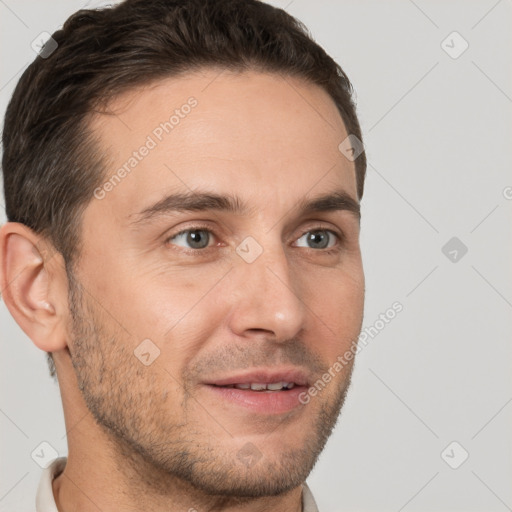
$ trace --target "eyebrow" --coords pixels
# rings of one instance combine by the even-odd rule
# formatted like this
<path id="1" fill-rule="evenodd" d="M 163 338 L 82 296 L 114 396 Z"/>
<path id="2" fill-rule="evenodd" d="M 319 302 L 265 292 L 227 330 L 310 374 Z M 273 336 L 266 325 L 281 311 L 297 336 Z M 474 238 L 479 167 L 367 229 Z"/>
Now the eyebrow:
<path id="1" fill-rule="evenodd" d="M 132 215 L 136 218 L 130 224 L 135 225 L 145 224 L 172 213 L 199 211 L 220 211 L 240 215 L 248 215 L 255 211 L 255 207 L 249 207 L 240 197 L 230 194 L 219 194 L 208 192 L 192 191 L 185 193 L 178 193 L 169 195 L 139 212 Z M 311 198 L 302 198 L 296 206 L 300 214 L 305 215 L 317 212 L 346 211 L 353 213 L 360 221 L 360 204 L 346 192 L 341 189 Z"/>

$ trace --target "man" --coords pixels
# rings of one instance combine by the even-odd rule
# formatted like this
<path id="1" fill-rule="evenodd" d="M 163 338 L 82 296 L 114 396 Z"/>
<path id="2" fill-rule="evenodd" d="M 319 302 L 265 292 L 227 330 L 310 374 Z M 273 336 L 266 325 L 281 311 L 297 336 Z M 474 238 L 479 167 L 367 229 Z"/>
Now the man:
<path id="1" fill-rule="evenodd" d="M 69 457 L 56 459 L 43 473 L 37 497 L 37 511 L 206 511 L 317 511 L 317 506 L 305 482 L 335 425 L 350 382 L 353 358 L 340 362 L 339 355 L 354 347 L 363 322 L 364 278 L 359 244 L 360 210 L 366 163 L 349 80 L 338 65 L 309 38 L 301 25 L 283 11 L 253 0 L 127 0 L 114 8 L 76 13 L 54 34 L 19 81 L 5 117 L 3 167 L 7 222 L 0 230 L 2 296 L 13 317 L 38 348 L 48 353 L 51 372 L 58 376 L 67 430 Z"/>

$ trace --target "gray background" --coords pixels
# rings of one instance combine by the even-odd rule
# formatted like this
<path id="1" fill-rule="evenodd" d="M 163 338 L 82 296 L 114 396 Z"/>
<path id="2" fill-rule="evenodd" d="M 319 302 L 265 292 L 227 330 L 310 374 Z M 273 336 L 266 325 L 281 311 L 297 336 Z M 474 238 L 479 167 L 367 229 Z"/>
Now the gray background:
<path id="1" fill-rule="evenodd" d="M 364 511 L 512 511 L 512 379 L 510 370 L 512 318 L 512 231 L 509 226 L 512 210 L 512 115 L 512 0 L 450 1 L 329 1 L 285 0 L 271 2 L 303 20 L 319 43 L 339 62 L 355 86 L 369 165 L 363 204 L 362 244 L 367 286 L 364 327 L 371 326 L 397 300 L 404 308 L 358 355 L 351 391 L 337 428 L 308 481 L 321 512 Z M 20 501 L 31 507 L 41 470 L 30 455 L 43 440 L 48 442 L 61 454 L 67 454 L 65 431 L 58 388 L 49 377 L 44 356 L 19 329 L 2 302 L 0 306 L 1 335 L 0 354 L 0 511 L 21 510 Z M 2 115 L 22 70 L 35 56 L 30 44 L 42 31 L 52 32 L 73 12 L 86 4 L 83 0 L 39 1 L 0 0 L 0 104 Z M 454 59 L 463 44 L 456 31 L 468 42 L 470 48 Z M 441 250 L 455 236 L 455 246 Z M 455 470 L 462 460 L 466 451 L 470 457 Z M 469 250 L 463 256 L 461 243 Z"/>

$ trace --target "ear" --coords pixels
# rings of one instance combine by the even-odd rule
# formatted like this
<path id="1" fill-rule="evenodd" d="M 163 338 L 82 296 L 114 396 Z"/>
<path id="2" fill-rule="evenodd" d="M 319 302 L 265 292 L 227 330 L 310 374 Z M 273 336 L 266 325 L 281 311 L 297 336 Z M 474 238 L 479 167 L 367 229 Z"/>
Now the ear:
<path id="1" fill-rule="evenodd" d="M 11 314 L 22 329 L 38 348 L 47 352 L 53 352 L 66 347 L 66 339 L 65 320 L 67 316 L 67 278 L 62 257 L 49 242 L 21 223 L 8 222 L 0 228 L 0 283 L 3 299 Z"/>

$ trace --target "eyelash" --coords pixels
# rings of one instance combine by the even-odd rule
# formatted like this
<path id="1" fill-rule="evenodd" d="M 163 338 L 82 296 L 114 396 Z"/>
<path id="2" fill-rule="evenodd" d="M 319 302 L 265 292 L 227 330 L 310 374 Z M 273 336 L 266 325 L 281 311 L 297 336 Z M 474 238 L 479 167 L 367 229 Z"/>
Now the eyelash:
<path id="1" fill-rule="evenodd" d="M 330 255 L 337 253 L 341 250 L 345 238 L 343 233 L 338 233 L 323 226 L 318 226 L 309 229 L 302 234 L 299 238 L 302 238 L 305 234 L 317 231 L 323 231 L 331 233 L 336 238 L 338 243 L 334 246 L 328 249 L 318 249 L 308 248 L 311 250 L 318 252 L 322 252 L 323 254 Z M 178 236 L 191 231 L 196 231 L 200 230 L 205 231 L 217 238 L 215 233 L 209 225 L 196 224 L 171 235 L 164 240 L 167 245 L 173 239 Z M 213 249 L 215 247 L 208 247 L 201 249 L 186 248 L 179 246 L 179 250 L 188 254 L 196 254 L 200 252 L 204 253 L 209 252 L 209 249 Z"/>

